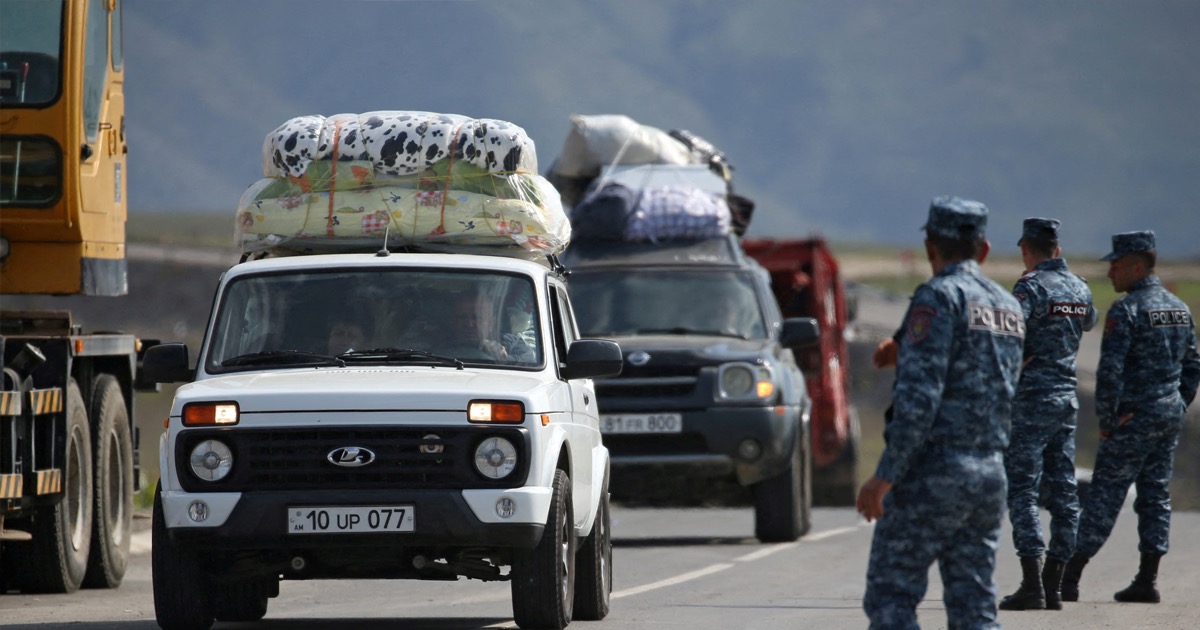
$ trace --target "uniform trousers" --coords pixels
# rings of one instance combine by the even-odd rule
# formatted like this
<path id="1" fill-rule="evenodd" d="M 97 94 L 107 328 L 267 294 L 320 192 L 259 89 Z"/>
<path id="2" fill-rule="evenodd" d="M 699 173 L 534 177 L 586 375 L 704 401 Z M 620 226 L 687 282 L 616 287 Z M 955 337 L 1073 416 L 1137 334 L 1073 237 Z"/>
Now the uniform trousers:
<path id="1" fill-rule="evenodd" d="M 1167 554 L 1171 508 L 1169 491 L 1174 455 L 1179 438 L 1178 424 L 1165 430 L 1144 432 L 1138 427 L 1126 424 L 1113 431 L 1109 438 L 1100 442 L 1091 483 L 1086 492 L 1079 528 L 1076 554 L 1090 558 L 1098 552 L 1112 531 L 1131 484 L 1137 488 L 1134 508 L 1138 518 L 1139 552 L 1145 554 Z"/>
<path id="2" fill-rule="evenodd" d="M 1010 444 L 1005 454 L 1005 465 L 1008 482 L 1007 502 L 1012 526 L 1013 543 L 1019 558 L 1045 556 L 1066 563 L 1074 552 L 1080 510 L 1075 469 L 1075 429 L 1078 412 L 1078 402 L 1074 395 L 1057 397 L 1049 396 L 1026 402 L 1019 399 L 1015 404 Z M 1049 549 L 1048 554 L 1044 543 L 1039 513 L 1039 497 L 1051 515 Z"/>
<path id="3" fill-rule="evenodd" d="M 874 530 L 863 605 L 872 629 L 918 629 L 916 609 L 926 592 L 930 565 L 937 561 L 943 585 L 943 597 L 950 630 L 999 629 L 996 619 L 996 586 L 993 575 L 1006 498 L 1006 484 L 1002 454 L 947 452 L 936 449 L 922 457 L 884 498 L 884 512 Z"/>

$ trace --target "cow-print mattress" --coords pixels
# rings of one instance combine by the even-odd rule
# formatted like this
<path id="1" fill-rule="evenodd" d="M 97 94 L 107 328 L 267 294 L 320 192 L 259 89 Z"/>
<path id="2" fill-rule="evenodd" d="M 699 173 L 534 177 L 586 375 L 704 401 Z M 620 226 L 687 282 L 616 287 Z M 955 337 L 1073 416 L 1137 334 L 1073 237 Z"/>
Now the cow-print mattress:
<path id="1" fill-rule="evenodd" d="M 263 177 L 302 176 L 313 160 L 370 161 L 378 175 L 405 176 L 419 174 L 434 164 L 446 159 L 461 160 L 492 173 L 537 173 L 536 154 L 533 142 L 521 127 L 509 122 L 492 119 L 475 119 L 459 115 L 412 111 L 378 111 L 361 114 L 340 114 L 329 117 L 314 115 L 292 118 L 266 136 L 263 147 Z"/>

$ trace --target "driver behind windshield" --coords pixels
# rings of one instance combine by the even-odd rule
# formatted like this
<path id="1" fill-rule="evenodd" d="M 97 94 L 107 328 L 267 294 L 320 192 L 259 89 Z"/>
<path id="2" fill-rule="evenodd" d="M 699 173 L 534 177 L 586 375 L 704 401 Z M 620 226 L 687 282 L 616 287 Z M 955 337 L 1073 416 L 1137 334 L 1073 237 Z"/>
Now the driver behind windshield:
<path id="1" fill-rule="evenodd" d="M 437 354 L 465 360 L 486 360 L 510 363 L 532 363 L 535 359 L 533 351 L 520 334 L 485 334 L 485 329 L 493 331 L 498 327 L 481 315 L 483 306 L 480 299 L 471 293 L 465 291 L 449 295 L 450 308 L 443 318 L 424 318 L 416 322 L 407 334 L 403 335 L 409 346 Z"/>
<path id="2" fill-rule="evenodd" d="M 364 309 L 353 308 L 335 313 L 330 324 L 327 339 L 327 354 L 335 356 L 347 352 L 355 350 L 365 350 L 370 347 L 367 343 L 370 332 L 373 328 L 372 318 L 369 312 Z"/>

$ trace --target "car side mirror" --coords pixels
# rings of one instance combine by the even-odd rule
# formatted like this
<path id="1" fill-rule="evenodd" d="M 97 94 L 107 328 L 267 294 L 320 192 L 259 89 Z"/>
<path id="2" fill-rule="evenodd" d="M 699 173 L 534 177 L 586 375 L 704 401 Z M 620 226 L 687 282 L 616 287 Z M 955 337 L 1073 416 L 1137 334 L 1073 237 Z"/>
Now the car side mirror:
<path id="1" fill-rule="evenodd" d="M 621 349 L 617 343 L 609 340 L 595 339 L 581 339 L 573 342 L 568 349 L 565 365 L 561 369 L 562 376 L 566 379 L 595 378 L 619 375 L 622 369 L 623 361 Z"/>
<path id="2" fill-rule="evenodd" d="M 182 343 L 165 343 L 147 349 L 143 358 L 142 365 L 144 380 L 154 383 L 169 383 L 191 381 L 194 377 L 194 372 L 189 366 L 188 347 Z"/>
<path id="3" fill-rule="evenodd" d="M 780 340 L 782 345 L 790 348 L 805 347 L 815 344 L 820 338 L 820 328 L 816 319 L 809 317 L 797 317 L 784 320 Z"/>

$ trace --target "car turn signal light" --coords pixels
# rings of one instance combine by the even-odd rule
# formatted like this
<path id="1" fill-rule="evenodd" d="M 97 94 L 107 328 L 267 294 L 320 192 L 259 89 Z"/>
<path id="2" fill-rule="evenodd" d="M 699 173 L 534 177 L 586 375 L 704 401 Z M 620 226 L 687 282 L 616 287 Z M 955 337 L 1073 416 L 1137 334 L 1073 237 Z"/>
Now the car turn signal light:
<path id="1" fill-rule="evenodd" d="M 468 421 L 473 422 L 510 423 L 521 423 L 524 419 L 524 403 L 512 401 L 483 401 L 477 400 L 469 402 L 468 409 Z"/>
<path id="2" fill-rule="evenodd" d="M 236 402 L 223 402 L 221 403 L 206 403 L 186 405 L 183 410 L 183 426 L 227 426 L 237 424 L 239 420 L 239 409 Z"/>

